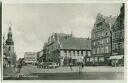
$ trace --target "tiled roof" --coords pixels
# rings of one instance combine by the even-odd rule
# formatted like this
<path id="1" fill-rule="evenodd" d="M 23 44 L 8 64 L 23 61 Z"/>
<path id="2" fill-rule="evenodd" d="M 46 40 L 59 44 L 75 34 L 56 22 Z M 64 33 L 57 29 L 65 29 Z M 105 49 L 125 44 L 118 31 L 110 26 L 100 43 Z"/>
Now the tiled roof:
<path id="1" fill-rule="evenodd" d="M 79 49 L 77 50 L 82 49 L 91 50 L 91 40 L 87 38 L 83 38 L 69 37 L 66 38 L 65 36 L 65 39 L 64 39 L 60 37 L 59 40 L 60 40 L 61 48 L 62 49 Z"/>

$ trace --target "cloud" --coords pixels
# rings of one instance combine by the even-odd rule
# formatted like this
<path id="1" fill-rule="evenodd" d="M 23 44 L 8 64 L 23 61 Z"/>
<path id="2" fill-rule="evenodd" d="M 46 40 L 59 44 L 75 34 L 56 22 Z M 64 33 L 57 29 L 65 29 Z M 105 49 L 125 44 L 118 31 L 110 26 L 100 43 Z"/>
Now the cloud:
<path id="1" fill-rule="evenodd" d="M 3 9 L 3 33 L 7 35 L 9 24 L 10 21 L 12 23 L 13 39 L 15 43 L 15 50 L 17 54 L 18 58 L 24 56 L 24 52 L 33 51 L 38 52 L 36 51 L 40 51 L 43 47 L 44 42 L 46 42 L 50 34 L 54 32 L 58 32 L 71 33 L 71 32 L 75 35 L 73 36 L 82 37 L 90 37 L 91 35 L 91 30 L 92 30 L 96 15 L 100 12 L 105 15 L 116 15 L 119 13 L 119 9 L 121 5 L 122 4 L 99 4 L 101 3 L 95 4 L 91 4 L 87 3 L 89 4 L 9 4 L 5 6 L 4 4 Z"/>
<path id="2" fill-rule="evenodd" d="M 91 36 L 91 32 L 90 34 L 92 27 L 93 29 L 93 25 L 95 21 L 95 19 L 87 16 L 85 13 L 84 15 L 80 16 L 82 15 L 79 15 L 70 20 L 68 25 L 63 27 L 62 28 L 62 32 L 67 33 L 71 33 L 72 32 L 74 36 L 79 37 L 90 37 Z"/>

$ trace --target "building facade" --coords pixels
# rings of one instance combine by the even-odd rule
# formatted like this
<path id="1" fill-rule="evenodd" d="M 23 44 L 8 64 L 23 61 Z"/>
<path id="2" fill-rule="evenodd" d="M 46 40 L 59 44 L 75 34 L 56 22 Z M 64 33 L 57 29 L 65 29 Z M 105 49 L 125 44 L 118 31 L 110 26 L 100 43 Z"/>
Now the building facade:
<path id="1" fill-rule="evenodd" d="M 62 66 L 66 66 L 70 64 L 75 65 L 77 65 L 77 61 L 78 63 L 81 59 L 84 64 L 86 59 L 84 58 L 87 56 L 91 56 L 91 40 L 88 38 L 81 38 L 73 37 L 72 34 L 57 33 L 53 33 L 52 36 L 49 37 L 48 41 L 45 45 L 45 53 L 47 57 L 47 61 L 48 60 L 52 62 L 55 62 Z"/>
<path id="2" fill-rule="evenodd" d="M 43 50 L 42 50 L 38 52 L 37 53 L 37 62 L 39 63 L 44 62 Z"/>
<path id="3" fill-rule="evenodd" d="M 8 35 L 7 36 L 7 40 L 2 42 L 4 43 L 3 46 L 3 65 L 6 65 L 11 66 L 9 65 L 14 66 L 16 62 L 16 55 L 14 49 L 14 42 L 12 38 L 12 34 L 11 27 L 9 27 Z"/>
<path id="4" fill-rule="evenodd" d="M 120 13 L 115 22 L 113 26 L 112 27 L 112 57 L 110 58 L 111 60 L 113 56 L 113 59 L 119 58 L 121 60 L 122 59 L 124 61 L 123 57 L 124 59 L 124 10 L 125 12 L 124 7 L 124 3 L 120 9 Z M 120 60 L 119 62 L 121 62 Z M 123 64 L 122 62 L 121 64 Z"/>
<path id="5" fill-rule="evenodd" d="M 37 62 L 37 57 L 38 59 L 37 54 L 36 52 L 25 52 L 24 56 L 24 60 L 26 64 L 36 64 Z"/>
<path id="6" fill-rule="evenodd" d="M 94 65 L 109 65 L 109 57 L 110 57 L 112 52 L 111 47 L 112 49 L 111 45 L 112 47 L 111 42 L 112 42 L 111 33 L 111 26 L 114 24 L 115 20 L 115 16 L 114 18 L 110 16 L 111 17 L 103 16 L 103 15 L 99 13 L 98 15 L 97 13 L 96 21 L 93 28 L 91 32 L 91 41 L 92 39 L 91 43 L 92 47 L 92 51 L 93 61 Z M 92 62 L 92 59 L 91 60 Z"/>

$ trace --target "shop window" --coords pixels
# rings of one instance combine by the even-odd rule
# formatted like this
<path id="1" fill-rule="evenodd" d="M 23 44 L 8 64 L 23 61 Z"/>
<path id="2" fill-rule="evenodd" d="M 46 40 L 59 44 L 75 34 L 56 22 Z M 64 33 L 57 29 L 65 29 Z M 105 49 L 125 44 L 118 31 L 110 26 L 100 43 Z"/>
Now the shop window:
<path id="1" fill-rule="evenodd" d="M 90 58 L 90 62 L 93 62 L 93 58 Z"/>
<path id="2" fill-rule="evenodd" d="M 88 59 L 87 57 L 86 62 L 89 62 L 89 58 Z"/>
<path id="3" fill-rule="evenodd" d="M 100 57 L 99 60 L 99 62 L 104 62 L 104 57 Z"/>
<path id="4" fill-rule="evenodd" d="M 95 62 L 98 62 L 98 57 L 95 57 Z"/>

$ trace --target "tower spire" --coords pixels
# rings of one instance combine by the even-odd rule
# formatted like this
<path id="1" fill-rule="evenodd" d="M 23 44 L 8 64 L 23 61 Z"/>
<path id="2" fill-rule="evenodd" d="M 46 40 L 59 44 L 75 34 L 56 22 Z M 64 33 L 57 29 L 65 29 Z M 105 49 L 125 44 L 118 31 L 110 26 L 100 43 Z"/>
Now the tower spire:
<path id="1" fill-rule="evenodd" d="M 6 44 L 9 45 L 13 45 L 14 43 L 12 37 L 11 26 L 9 26 L 8 37 L 6 41 Z"/>

